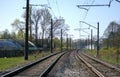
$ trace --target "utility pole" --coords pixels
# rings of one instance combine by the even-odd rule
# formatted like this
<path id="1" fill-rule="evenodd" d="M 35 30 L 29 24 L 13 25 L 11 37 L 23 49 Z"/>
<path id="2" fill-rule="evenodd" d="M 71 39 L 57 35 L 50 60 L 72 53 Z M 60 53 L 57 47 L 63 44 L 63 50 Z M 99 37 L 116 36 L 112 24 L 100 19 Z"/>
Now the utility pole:
<path id="1" fill-rule="evenodd" d="M 88 42 L 87 40 L 88 44 L 87 42 L 88 49 L 90 49 L 89 44 L 90 46 L 89 36 L 88 34 Z"/>
<path id="2" fill-rule="evenodd" d="M 62 51 L 62 28 L 61 30 L 61 53 Z"/>
<path id="3" fill-rule="evenodd" d="M 53 20 L 51 18 L 51 46 L 50 44 L 51 48 L 50 46 L 51 50 L 51 54 L 53 51 L 53 45 L 52 47 L 53 43 Z"/>
<path id="4" fill-rule="evenodd" d="M 67 35 L 67 52 L 68 50 L 68 33 Z"/>
<path id="5" fill-rule="evenodd" d="M 94 27 L 94 26 L 83 21 L 79 21 L 88 25 L 89 25 L 89 26 L 94 28 L 97 29 L 97 57 L 99 57 L 99 22 L 97 23 L 97 27 Z"/>
<path id="6" fill-rule="evenodd" d="M 98 28 L 97 33 L 97 57 L 99 57 L 99 22 L 96 24 L 98 25 L 97 30 Z"/>
<path id="7" fill-rule="evenodd" d="M 71 36 L 70 39 L 70 51 L 72 49 L 71 44 Z"/>
<path id="8" fill-rule="evenodd" d="M 70 51 L 72 48 L 72 36 L 74 35 L 70 35 Z"/>
<path id="9" fill-rule="evenodd" d="M 93 34 L 93 30 L 91 28 L 91 53 L 92 51 L 92 45 L 93 41 L 92 43 Z"/>
<path id="10" fill-rule="evenodd" d="M 29 13 L 29 19 L 30 31 L 30 39 L 32 42 L 32 23 L 31 19 L 32 11 L 32 6 L 28 7 L 30 8 Z"/>
<path id="11" fill-rule="evenodd" d="M 32 41 L 32 24 L 31 19 L 32 11 L 32 7 L 29 3 L 29 22 L 30 34 L 30 41 Z M 22 8 L 27 10 L 27 6 L 25 7 Z"/>
<path id="12" fill-rule="evenodd" d="M 32 6 L 39 6 L 51 9 L 51 7 L 48 7 L 47 4 L 29 4 L 29 8 L 30 8 L 29 12 L 30 16 L 29 14 L 30 20 L 29 18 L 30 23 L 29 21 L 30 27 L 30 39 L 32 39 L 32 30 L 31 17 L 32 10 Z M 38 44 L 37 40 L 38 42 L 38 35 L 37 37 L 38 33 L 37 27 L 36 28 L 35 34 L 36 32 L 35 41 L 36 46 Z M 42 41 L 42 47 L 43 45 L 43 39 Z M 25 8 L 24 6 L 23 8 Z M 37 24 L 35 25 L 37 26 Z"/>
<path id="13" fill-rule="evenodd" d="M 24 58 L 26 60 L 28 60 L 28 33 L 29 29 L 28 31 L 29 19 L 29 0 L 27 0 L 26 5 L 26 29 L 25 33 L 26 31 L 25 36 L 25 45 Z"/>

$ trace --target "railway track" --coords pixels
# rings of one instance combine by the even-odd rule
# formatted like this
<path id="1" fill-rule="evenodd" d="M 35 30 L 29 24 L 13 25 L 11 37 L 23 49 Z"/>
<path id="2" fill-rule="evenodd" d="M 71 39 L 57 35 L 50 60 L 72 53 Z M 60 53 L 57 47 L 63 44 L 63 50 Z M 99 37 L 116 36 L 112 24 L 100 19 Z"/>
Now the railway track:
<path id="1" fill-rule="evenodd" d="M 98 76 L 95 72 L 91 70 L 90 66 L 88 66 L 85 60 L 79 55 L 77 51 L 76 50 L 74 56 L 77 62 L 77 66 L 79 66 L 79 77 L 98 77 Z"/>
<path id="2" fill-rule="evenodd" d="M 120 69 L 116 67 L 102 61 L 92 57 L 82 52 L 76 52 L 78 53 L 77 56 L 87 67 L 89 67 L 90 70 L 94 72 L 97 76 L 98 77 L 120 77 Z"/>
<path id="3" fill-rule="evenodd" d="M 47 77 L 47 75 L 51 70 L 57 62 L 61 57 L 62 56 L 67 52 L 62 52 L 64 53 L 58 53 L 50 55 L 41 59 L 37 61 L 22 67 L 10 72 L 3 75 L 0 77 Z"/>

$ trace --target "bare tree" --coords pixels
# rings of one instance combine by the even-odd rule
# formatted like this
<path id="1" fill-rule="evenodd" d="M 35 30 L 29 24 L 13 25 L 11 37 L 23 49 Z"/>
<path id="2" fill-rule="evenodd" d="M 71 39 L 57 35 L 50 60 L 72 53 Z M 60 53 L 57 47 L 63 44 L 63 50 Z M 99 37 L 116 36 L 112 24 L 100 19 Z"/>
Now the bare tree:
<path id="1" fill-rule="evenodd" d="M 56 36 L 60 36 L 61 30 L 62 29 L 63 33 L 62 31 L 63 35 L 64 35 L 69 28 L 69 27 L 66 23 L 65 25 L 65 21 L 61 16 L 60 18 L 56 18 L 53 22 L 53 36 L 55 37 Z"/>
<path id="2" fill-rule="evenodd" d="M 119 30 L 117 29 L 120 29 L 120 26 L 117 22 L 114 21 L 110 22 L 110 23 L 107 28 L 104 32 L 103 36 L 106 37 L 108 37 L 110 34 L 115 32 Z"/>
<path id="3" fill-rule="evenodd" d="M 15 19 L 15 21 L 11 24 L 14 29 L 15 27 L 15 31 L 16 29 L 19 33 L 20 31 L 21 38 L 25 38 L 24 37 L 25 23 L 24 22 L 19 20 L 20 19 Z"/>
<path id="4" fill-rule="evenodd" d="M 1 39 L 9 39 L 10 38 L 10 34 L 8 30 L 8 29 L 3 30 L 5 31 L 0 32 L 1 34 L 0 35 Z"/>
<path id="5" fill-rule="evenodd" d="M 34 9 L 32 15 L 32 21 L 35 26 L 35 42 L 37 46 L 38 33 L 38 26 L 41 19 L 41 10 L 39 8 L 38 10 Z"/>
<path id="6" fill-rule="evenodd" d="M 41 23 L 42 35 L 42 45 L 43 47 L 43 43 L 44 39 L 43 41 L 46 31 L 47 33 L 47 29 L 51 26 L 49 26 L 51 21 L 51 15 L 48 9 L 44 8 L 42 9 L 41 10 L 41 14 L 42 18 L 41 19 Z"/>

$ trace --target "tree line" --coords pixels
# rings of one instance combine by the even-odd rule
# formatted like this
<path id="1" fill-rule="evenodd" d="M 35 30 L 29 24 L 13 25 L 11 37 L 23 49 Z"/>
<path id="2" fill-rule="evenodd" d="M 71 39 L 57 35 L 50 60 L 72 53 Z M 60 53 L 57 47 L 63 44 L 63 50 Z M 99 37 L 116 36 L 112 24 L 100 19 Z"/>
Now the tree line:
<path id="1" fill-rule="evenodd" d="M 62 31 L 63 35 L 65 35 L 69 27 L 66 23 L 65 25 L 65 19 L 61 17 L 55 17 L 53 18 L 51 13 L 50 12 L 47 8 L 43 8 L 39 9 L 33 8 L 34 9 L 30 9 L 29 16 L 30 14 L 29 23 L 29 40 L 35 43 L 36 45 L 40 46 L 44 47 L 42 46 L 46 43 L 46 39 L 49 43 L 51 35 L 50 33 L 51 29 L 51 18 L 53 21 L 53 39 L 57 40 L 56 39 L 60 41 L 59 36 L 60 38 L 61 28 L 63 32 Z M 0 32 L 0 38 L 3 39 L 24 39 L 25 37 L 25 23 L 26 13 L 24 12 L 22 16 L 23 20 L 17 19 L 14 20 L 11 24 L 11 25 L 13 29 L 14 30 L 10 33 L 7 29 L 4 31 Z"/>
<path id="2" fill-rule="evenodd" d="M 103 41 L 103 45 L 108 48 L 111 47 L 113 47 L 119 49 L 120 45 L 120 24 L 114 21 L 110 22 L 110 23 L 105 31 L 103 35 L 104 36 Z"/>

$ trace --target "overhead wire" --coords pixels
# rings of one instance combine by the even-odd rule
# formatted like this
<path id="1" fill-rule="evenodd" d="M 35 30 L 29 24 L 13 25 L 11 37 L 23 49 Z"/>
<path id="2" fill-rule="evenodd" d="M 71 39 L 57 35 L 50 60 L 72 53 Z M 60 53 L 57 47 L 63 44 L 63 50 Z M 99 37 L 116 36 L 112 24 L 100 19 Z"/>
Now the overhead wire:
<path id="1" fill-rule="evenodd" d="M 116 0 L 116 1 L 120 3 L 120 0 Z"/>
<path id="2" fill-rule="evenodd" d="M 82 17 L 82 21 L 84 21 L 86 18 L 91 7 L 85 8 L 88 9 L 83 12 L 84 13 Z M 91 4 L 93 4 L 95 1 L 96 0 L 92 0 Z M 84 2 L 85 5 L 86 3 L 89 4 L 90 2 L 91 1 L 87 2 Z M 78 24 L 81 25 L 82 28 L 82 23 L 80 23 Z"/>
<path id="3" fill-rule="evenodd" d="M 85 9 L 89 9 L 86 11 L 84 18 L 82 19 L 85 20 L 88 14 L 88 10 L 89 11 L 91 7 L 89 7 Z M 91 5 L 96 1 L 94 0 L 91 2 Z"/>
<path id="4" fill-rule="evenodd" d="M 50 4 L 49 0 L 47 0 L 47 2 L 52 12 L 54 17 L 55 17 L 55 14 Z"/>
<path id="5" fill-rule="evenodd" d="M 88 12 L 92 5 L 95 1 L 96 0 L 93 0 L 89 7 L 90 8 L 86 8 L 87 10 L 83 19 L 84 21 L 86 17 L 88 13 Z M 110 0 L 108 4 L 104 5 L 98 5 L 101 6 L 109 6 L 109 8 L 113 0 Z M 98 6 L 97 4 L 96 6 Z M 80 7 L 79 5 L 78 7 Z"/>
<path id="6" fill-rule="evenodd" d="M 57 0 L 56 0 L 56 4 L 59 15 L 60 17 L 61 15 L 61 13 L 59 7 Z"/>
<path id="7" fill-rule="evenodd" d="M 48 5 L 50 6 L 50 4 L 49 0 L 47 0 Z"/>
<path id="8" fill-rule="evenodd" d="M 109 3 L 109 8 L 111 4 L 113 0 L 110 0 Z"/>

